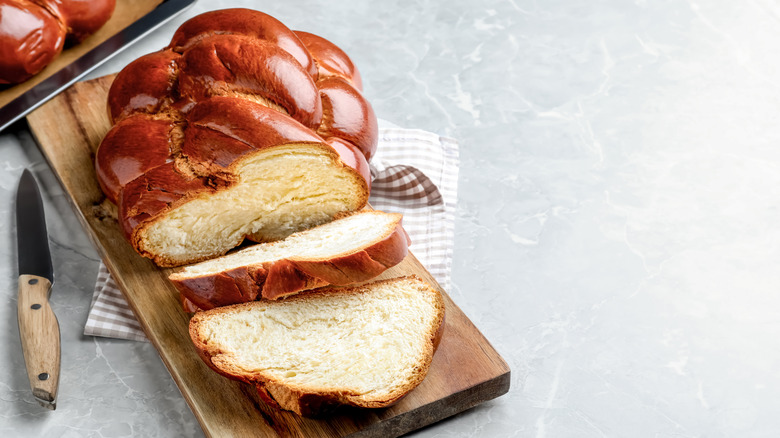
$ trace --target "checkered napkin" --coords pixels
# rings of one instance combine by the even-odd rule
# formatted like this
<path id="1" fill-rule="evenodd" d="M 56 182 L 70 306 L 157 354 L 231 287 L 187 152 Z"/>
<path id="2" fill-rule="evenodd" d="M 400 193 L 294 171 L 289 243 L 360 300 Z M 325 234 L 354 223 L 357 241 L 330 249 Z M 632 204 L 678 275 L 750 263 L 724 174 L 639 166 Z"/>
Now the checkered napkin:
<path id="1" fill-rule="evenodd" d="M 424 131 L 399 128 L 380 120 L 379 143 L 376 155 L 372 158 L 371 169 L 373 177 L 370 202 L 376 210 L 403 213 L 403 226 L 412 239 L 411 250 L 445 290 L 449 290 L 452 249 L 454 232 L 454 213 L 457 196 L 458 146 L 455 140 Z M 142 329 L 105 266 L 101 263 L 84 334 L 90 335 L 135 340 L 147 340 Z"/>

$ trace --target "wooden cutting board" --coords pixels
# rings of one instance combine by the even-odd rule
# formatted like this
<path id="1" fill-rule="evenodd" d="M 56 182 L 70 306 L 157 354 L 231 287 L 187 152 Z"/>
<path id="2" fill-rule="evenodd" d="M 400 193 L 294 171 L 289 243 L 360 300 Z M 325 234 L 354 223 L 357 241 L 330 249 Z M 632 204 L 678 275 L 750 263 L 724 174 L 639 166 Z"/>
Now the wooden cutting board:
<path id="1" fill-rule="evenodd" d="M 289 412 L 276 411 L 264 404 L 251 386 L 224 378 L 210 370 L 198 357 L 188 336 L 188 316 L 180 308 L 176 291 L 167 279 L 169 270 L 157 268 L 149 261 L 137 255 L 123 238 L 99 188 L 93 167 L 94 152 L 110 126 L 105 109 L 106 93 L 114 76 L 110 76 L 76 84 L 29 115 L 28 121 L 42 151 L 70 198 L 78 216 L 143 327 L 199 421 L 206 435 L 218 437 L 233 436 L 243 437 L 258 436 L 276 437 L 299 436 L 336 437 L 350 436 L 385 437 L 397 436 L 438 421 L 508 392 L 510 382 L 510 370 L 505 362 L 481 333 L 442 290 L 447 305 L 444 334 L 426 379 L 406 397 L 392 407 L 372 410 L 345 409 L 330 417 L 321 419 L 306 419 Z M 402 263 L 383 274 L 380 279 L 415 273 L 437 287 L 436 282 L 411 254 Z"/>

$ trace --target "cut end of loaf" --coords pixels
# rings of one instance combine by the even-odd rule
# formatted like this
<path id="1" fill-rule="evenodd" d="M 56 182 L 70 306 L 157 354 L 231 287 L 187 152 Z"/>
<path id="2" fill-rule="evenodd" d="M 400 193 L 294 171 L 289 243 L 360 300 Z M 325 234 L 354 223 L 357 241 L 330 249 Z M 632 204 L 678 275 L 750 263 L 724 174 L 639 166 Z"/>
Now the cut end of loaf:
<path id="1" fill-rule="evenodd" d="M 366 204 L 370 187 L 369 159 L 377 145 L 376 116 L 360 91 L 360 75 L 345 53 L 325 39 L 302 33 L 305 42 L 278 20 L 258 11 L 238 8 L 210 12 L 194 17 L 179 27 L 167 49 L 144 56 L 129 64 L 118 74 L 108 93 L 109 113 L 115 125 L 98 150 L 96 164 L 101 186 L 110 200 L 118 204 L 122 232 L 138 253 L 164 267 L 180 266 L 218 256 L 239 245 L 245 238 L 260 242 L 279 240 L 294 232 L 330 221 L 338 213 L 358 210 Z M 132 123 L 124 121 L 135 116 L 144 116 Z"/>
<path id="2" fill-rule="evenodd" d="M 329 260 L 335 257 L 352 254 L 390 235 L 400 223 L 402 215 L 368 210 L 355 213 L 322 225 L 293 234 L 282 240 L 248 247 L 221 257 L 184 267 L 171 277 L 178 279 L 214 274 L 253 264 L 263 264 L 283 259 L 310 260 Z"/>
<path id="3" fill-rule="evenodd" d="M 417 277 L 401 277 L 357 287 L 321 289 L 276 302 L 256 302 L 220 308 L 195 314 L 190 324 L 190 333 L 196 347 L 211 366 L 224 375 L 263 387 L 285 409 L 305 414 L 301 400 L 311 401 L 312 396 L 324 401 L 370 408 L 385 407 L 395 402 L 422 382 L 430 365 L 444 319 L 444 305 L 440 293 Z"/>
<path id="4" fill-rule="evenodd" d="M 221 257 L 186 266 L 168 277 L 176 288 L 191 302 L 203 309 L 251 301 L 257 298 L 276 299 L 308 289 L 329 285 L 346 285 L 369 280 L 402 261 L 408 253 L 408 241 L 401 225 L 402 215 L 395 213 L 388 213 L 372 210 L 364 210 L 344 215 L 331 222 L 293 234 L 282 240 L 249 246 Z"/>
<path id="5" fill-rule="evenodd" d="M 267 148 L 245 157 L 233 166 L 232 172 L 238 176 L 236 183 L 229 187 L 196 197 L 174 208 L 137 230 L 135 238 L 141 252 L 154 255 L 156 263 L 165 266 L 176 266 L 220 255 L 237 246 L 249 235 L 255 240 L 270 241 L 281 239 L 295 232 L 332 220 L 337 213 L 358 210 L 367 203 L 368 191 L 365 182 L 356 171 L 343 165 L 330 147 L 305 144 L 289 144 Z"/>

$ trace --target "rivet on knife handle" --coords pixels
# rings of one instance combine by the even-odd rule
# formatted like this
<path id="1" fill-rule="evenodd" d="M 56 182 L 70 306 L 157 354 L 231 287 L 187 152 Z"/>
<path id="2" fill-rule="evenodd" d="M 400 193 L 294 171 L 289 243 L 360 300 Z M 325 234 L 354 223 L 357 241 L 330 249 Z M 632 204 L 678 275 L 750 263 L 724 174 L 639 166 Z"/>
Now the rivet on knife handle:
<path id="1" fill-rule="evenodd" d="M 34 396 L 41 405 L 49 409 L 55 410 L 59 378 L 60 362 L 60 333 L 58 321 L 48 301 L 51 284 L 47 278 L 31 275 L 20 275 L 19 280 L 17 309 L 20 335 L 23 353 L 31 388 Z"/>

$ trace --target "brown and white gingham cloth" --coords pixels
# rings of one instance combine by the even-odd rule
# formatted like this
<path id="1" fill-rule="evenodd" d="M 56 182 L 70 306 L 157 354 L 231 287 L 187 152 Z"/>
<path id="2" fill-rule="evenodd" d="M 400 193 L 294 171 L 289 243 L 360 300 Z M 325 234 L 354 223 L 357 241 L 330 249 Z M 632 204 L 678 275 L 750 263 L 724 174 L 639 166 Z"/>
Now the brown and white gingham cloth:
<path id="1" fill-rule="evenodd" d="M 420 130 L 389 127 L 387 122 L 380 121 L 379 142 L 376 155 L 372 159 L 371 171 L 373 177 L 370 202 L 375 209 L 390 212 L 398 212 L 404 215 L 403 224 L 412 241 L 411 250 L 445 290 L 449 290 L 454 228 L 454 214 L 457 197 L 457 183 L 459 159 L 457 142 L 453 139 Z M 84 333 L 90 335 L 135 340 L 146 340 L 144 333 L 114 281 L 101 262 L 91 306 Z"/>

